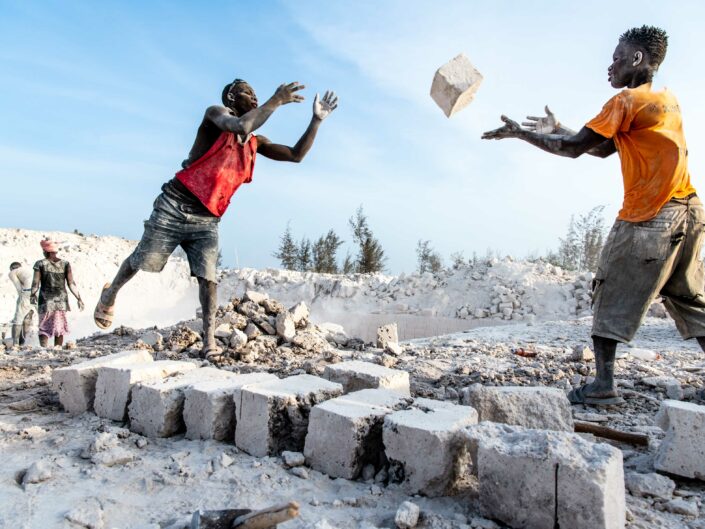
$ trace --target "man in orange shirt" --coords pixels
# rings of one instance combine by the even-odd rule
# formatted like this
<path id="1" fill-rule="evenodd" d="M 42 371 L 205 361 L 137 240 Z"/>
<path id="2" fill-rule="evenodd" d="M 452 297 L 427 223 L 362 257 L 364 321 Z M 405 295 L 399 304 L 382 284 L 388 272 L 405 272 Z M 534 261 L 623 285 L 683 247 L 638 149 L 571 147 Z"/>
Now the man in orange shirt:
<path id="1" fill-rule="evenodd" d="M 704 234 L 705 212 L 690 181 L 680 108 L 674 95 L 668 90 L 652 91 L 651 82 L 667 51 L 667 36 L 664 30 L 647 25 L 626 31 L 620 38 L 607 77 L 613 88 L 625 88 L 605 104 L 601 112 L 577 133 L 559 127 L 549 110 L 546 118 L 534 118 L 534 130 L 523 129 L 519 124 L 502 115 L 505 126 L 483 134 L 484 139 L 520 138 L 550 153 L 574 158 L 586 153 L 601 157 L 619 152 L 624 185 L 624 202 L 603 249 L 593 285 L 594 315 L 592 333 L 596 357 L 597 376 L 594 382 L 575 389 L 569 395 L 571 402 L 604 405 L 623 403 L 614 384 L 614 366 L 617 343 L 630 342 L 654 298 L 663 295 L 665 305 L 684 339 L 696 338 L 705 351 L 705 300 L 703 267 L 700 257 Z M 535 131 L 546 125 L 549 131 L 559 134 L 546 134 Z"/>

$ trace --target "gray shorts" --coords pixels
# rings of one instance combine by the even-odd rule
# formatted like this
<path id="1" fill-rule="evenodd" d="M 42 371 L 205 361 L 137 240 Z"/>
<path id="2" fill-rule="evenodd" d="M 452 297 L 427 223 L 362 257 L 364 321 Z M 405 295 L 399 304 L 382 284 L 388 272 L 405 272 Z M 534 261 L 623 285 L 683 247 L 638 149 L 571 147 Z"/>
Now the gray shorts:
<path id="1" fill-rule="evenodd" d="M 156 198 L 150 218 L 144 223 L 145 228 L 144 233 L 137 247 L 129 258 L 132 269 L 153 272 L 160 272 L 177 246 L 181 245 L 187 256 L 192 276 L 202 278 L 212 282 L 216 282 L 216 268 L 218 256 L 218 230 L 219 218 L 214 216 L 206 216 L 189 213 L 186 207 L 163 193 Z"/>
<path id="2" fill-rule="evenodd" d="M 678 330 L 684 339 L 705 336 L 705 299 L 704 284 L 705 276 L 701 254 L 704 236 L 705 212 L 698 196 L 687 199 L 674 199 L 667 203 L 652 220 L 634 223 L 617 220 L 612 228 L 602 252 L 594 283 L 593 302 L 594 313 L 592 335 L 627 342 L 633 338 L 654 298 L 660 295 L 664 297 L 664 305 L 675 321 Z"/>

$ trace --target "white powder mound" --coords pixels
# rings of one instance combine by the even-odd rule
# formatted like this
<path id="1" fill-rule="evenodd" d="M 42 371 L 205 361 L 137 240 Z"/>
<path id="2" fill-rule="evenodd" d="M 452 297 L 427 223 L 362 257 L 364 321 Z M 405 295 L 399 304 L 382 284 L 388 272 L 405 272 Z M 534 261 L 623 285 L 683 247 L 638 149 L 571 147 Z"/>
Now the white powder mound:
<path id="1" fill-rule="evenodd" d="M 59 257 L 70 262 L 79 291 L 86 306 L 84 312 L 79 312 L 75 298 L 69 293 L 71 308 L 69 315 L 70 340 L 92 334 L 99 330 L 94 324 L 92 315 L 103 285 L 112 279 L 121 263 L 134 249 L 136 242 L 114 237 L 84 236 L 70 233 L 16 229 L 0 229 L 0 326 L 4 326 L 12 320 L 17 296 L 15 288 L 7 277 L 10 262 L 17 261 L 31 268 L 36 261 L 43 258 L 39 240 L 48 237 L 59 242 Z M 172 257 L 161 274 L 150 274 L 141 272 L 121 290 L 116 307 L 116 324 L 142 328 L 155 325 L 166 326 L 183 319 L 192 318 L 198 304 L 197 282 L 190 278 L 188 264 L 184 259 Z"/>
<path id="2" fill-rule="evenodd" d="M 349 334 L 369 339 L 376 326 L 391 320 L 399 322 L 402 340 L 463 330 L 471 327 L 546 320 L 562 320 L 589 315 L 591 274 L 578 276 L 546 263 L 533 263 L 507 259 L 485 261 L 442 272 L 435 276 L 429 273 L 393 276 L 381 274 L 347 276 L 296 272 L 274 269 L 257 269 L 221 270 L 219 284 L 219 299 L 222 304 L 249 289 L 262 291 L 290 306 L 304 300 L 311 308 L 311 317 L 314 322 L 332 321 L 342 324 Z M 11 322 L 17 293 L 5 274 L 13 260 L 30 266 L 42 256 L 39 242 L 45 235 L 61 243 L 59 255 L 71 263 L 79 290 L 86 304 L 86 311 L 79 312 L 73 299 L 69 320 L 73 339 L 89 335 L 99 330 L 93 323 L 92 313 L 103 285 L 112 279 L 121 263 L 135 247 L 136 242 L 114 237 L 83 236 L 78 234 L 0 228 L 0 268 L 5 271 L 0 278 L 0 326 Z M 190 276 L 187 261 L 173 256 L 160 274 L 140 272 L 120 293 L 116 307 L 116 325 L 144 328 L 155 325 L 164 326 L 193 317 L 198 306 L 197 283 Z"/>

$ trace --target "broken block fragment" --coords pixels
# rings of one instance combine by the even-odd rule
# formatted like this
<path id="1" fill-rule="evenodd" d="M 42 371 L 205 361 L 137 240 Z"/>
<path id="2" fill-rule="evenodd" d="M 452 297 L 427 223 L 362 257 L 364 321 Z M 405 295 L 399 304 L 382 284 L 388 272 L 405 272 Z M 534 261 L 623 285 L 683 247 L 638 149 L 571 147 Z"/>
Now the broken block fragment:
<path id="1" fill-rule="evenodd" d="M 137 383 L 132 390 L 132 399 L 128 407 L 128 413 L 130 421 L 130 429 L 134 432 L 150 437 L 168 437 L 180 432 L 184 429 L 183 408 L 186 390 L 196 384 L 206 381 L 227 378 L 231 373 L 219 369 L 206 367 L 194 370 L 158 381 L 146 383 Z"/>
<path id="2" fill-rule="evenodd" d="M 373 465 L 376 472 L 382 469 L 384 449 L 382 438 L 384 417 L 403 406 L 411 403 L 411 399 L 396 392 L 383 389 L 366 389 L 335 398 L 314 406 L 311 410 L 304 451 L 308 464 L 314 469 L 337 478 L 356 479 L 365 465 Z"/>
<path id="3" fill-rule="evenodd" d="M 364 389 L 387 389 L 408 396 L 410 392 L 408 372 L 389 368 L 368 362 L 360 361 L 349 361 L 336 364 L 327 365 L 322 376 L 331 381 L 342 384 L 345 393 L 357 391 Z"/>
<path id="4" fill-rule="evenodd" d="M 99 367 L 110 365 L 122 365 L 149 362 L 153 362 L 152 355 L 146 350 L 128 350 L 114 354 L 93 359 L 69 366 L 55 369 L 52 373 L 52 381 L 53 389 L 58 393 L 60 401 L 65 410 L 72 414 L 79 414 L 93 409 L 95 390 Z"/>
<path id="5" fill-rule="evenodd" d="M 225 378 L 198 382 L 186 389 L 185 394 L 183 417 L 186 428 L 186 439 L 212 439 L 232 442 L 235 429 L 235 407 L 233 397 L 237 390 L 247 385 L 276 380 L 277 376 L 267 373 L 260 373 L 238 374 L 231 373 Z"/>
<path id="6" fill-rule="evenodd" d="M 571 405 L 564 392 L 558 388 L 542 387 L 502 386 L 484 386 L 480 384 L 474 384 L 462 390 L 462 403 L 470 406 L 476 409 L 479 415 L 479 421 L 488 421 L 532 428 L 573 432 L 574 428 Z"/>
<path id="7" fill-rule="evenodd" d="M 413 494 L 419 493 L 429 496 L 441 496 L 453 490 L 460 478 L 460 470 L 465 456 L 464 428 L 477 423 L 477 411 L 470 407 L 445 402 L 420 398 L 415 400 L 412 408 L 387 415 L 384 420 L 383 437 L 385 452 L 390 464 L 390 478 L 394 481 L 401 481 L 407 492 Z"/>
<path id="8" fill-rule="evenodd" d="M 125 420 L 133 386 L 139 382 L 146 382 L 157 381 L 174 374 L 183 373 L 198 368 L 194 363 L 179 361 L 156 361 L 147 363 L 112 366 L 101 366 L 98 370 L 94 406 L 97 416 L 118 421 Z"/>
<path id="9" fill-rule="evenodd" d="M 254 456 L 278 455 L 283 451 L 303 452 L 308 427 L 309 413 L 313 406 L 342 394 L 343 390 L 342 385 L 309 375 L 298 375 L 283 379 L 244 387 L 236 390 L 234 397 L 236 418 L 235 443 L 237 447 Z"/>
<path id="10" fill-rule="evenodd" d="M 466 56 L 461 53 L 436 71 L 431 88 L 431 96 L 448 118 L 470 104 L 482 81 L 483 77 Z"/>
<path id="11" fill-rule="evenodd" d="M 573 529 L 624 529 L 626 518 L 625 490 L 621 451 L 605 443 L 591 443 L 573 433 L 529 429 L 486 422 L 467 428 L 465 433 L 473 463 L 473 470 L 479 481 L 480 508 L 484 516 L 502 521 L 510 526 L 528 529 L 542 529 L 554 527 L 569 527 Z"/>
<path id="12" fill-rule="evenodd" d="M 662 402 L 655 421 L 666 433 L 655 457 L 654 465 L 655 469 L 690 478 L 696 478 L 705 481 L 705 442 L 703 438 L 705 431 L 705 406 L 673 400 L 666 400 Z"/>

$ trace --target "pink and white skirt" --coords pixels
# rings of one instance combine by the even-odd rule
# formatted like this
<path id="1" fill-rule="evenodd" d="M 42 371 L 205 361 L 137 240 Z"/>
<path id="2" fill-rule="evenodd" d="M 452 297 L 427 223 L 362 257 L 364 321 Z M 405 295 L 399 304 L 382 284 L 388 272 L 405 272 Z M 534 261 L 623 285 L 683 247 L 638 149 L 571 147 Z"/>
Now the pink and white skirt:
<path id="1" fill-rule="evenodd" d="M 56 310 L 58 311 L 52 311 L 42 314 L 39 323 L 39 335 L 50 337 L 55 336 L 64 336 L 69 333 L 69 330 L 66 315 L 66 311 Z"/>

